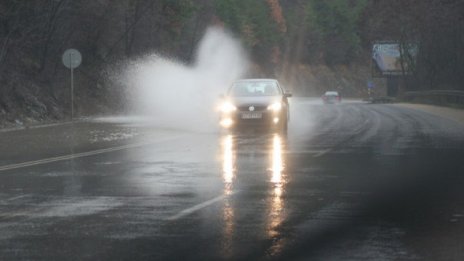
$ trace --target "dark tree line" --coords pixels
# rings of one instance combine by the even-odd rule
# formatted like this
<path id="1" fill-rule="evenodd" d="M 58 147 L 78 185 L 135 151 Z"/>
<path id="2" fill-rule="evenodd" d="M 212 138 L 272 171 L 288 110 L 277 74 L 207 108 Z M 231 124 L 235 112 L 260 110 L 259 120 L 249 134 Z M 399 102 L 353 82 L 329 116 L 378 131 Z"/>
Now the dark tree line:
<path id="1" fill-rule="evenodd" d="M 62 118 L 66 116 L 69 102 L 69 73 L 62 64 L 61 55 L 67 48 L 76 48 L 82 53 L 83 63 L 76 71 L 76 94 L 78 101 L 86 106 L 79 106 L 82 112 L 95 112 L 114 103 L 120 98 L 117 91 L 106 84 L 102 72 L 115 62 L 145 54 L 154 51 L 180 57 L 184 59 L 190 59 L 193 49 L 208 21 L 209 4 L 201 1 L 181 0 L 126 0 L 116 1 L 104 0 L 94 1 L 48 0 L 27 1 L 19 0 L 6 0 L 0 2 L 0 121 L 16 119 L 18 116 L 36 118 Z"/>
<path id="2" fill-rule="evenodd" d="M 76 95 L 82 112 L 97 112 L 116 104 L 121 94 L 105 81 L 104 72 L 108 67 L 121 61 L 154 52 L 179 58 L 190 63 L 197 43 L 208 25 L 222 25 L 241 38 L 253 61 L 261 67 L 263 72 L 272 76 L 296 64 L 318 65 L 369 64 L 371 43 L 377 40 L 395 40 L 404 43 L 418 43 L 419 52 L 412 74 L 405 79 L 407 89 L 464 89 L 464 0 L 260 0 L 256 1 L 240 0 L 109 0 L 87 1 L 65 0 L 2 0 L 0 4 L 0 121 L 12 120 L 19 116 L 35 118 L 62 118 L 66 116 L 69 103 L 68 72 L 61 64 L 61 54 L 68 48 L 78 48 L 83 56 L 83 63 L 76 72 L 78 77 Z"/>

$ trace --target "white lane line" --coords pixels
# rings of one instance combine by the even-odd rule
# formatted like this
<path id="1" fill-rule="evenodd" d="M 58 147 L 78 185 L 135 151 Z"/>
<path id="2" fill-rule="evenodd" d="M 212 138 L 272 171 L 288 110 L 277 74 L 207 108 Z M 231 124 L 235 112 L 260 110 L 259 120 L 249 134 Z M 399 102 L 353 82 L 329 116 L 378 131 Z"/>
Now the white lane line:
<path id="1" fill-rule="evenodd" d="M 8 132 L 25 130 L 30 129 L 36 129 L 52 127 L 67 125 L 72 124 L 72 122 L 62 122 L 60 123 L 52 123 L 40 125 L 25 126 L 15 127 L 10 128 L 0 129 L 0 133 L 4 133 Z M 76 123 L 80 123 L 83 121 L 74 121 L 75 125 Z"/>
<path id="2" fill-rule="evenodd" d="M 17 196 L 6 199 L 4 200 L 8 202 L 13 201 L 27 197 L 32 196 L 29 194 L 25 194 L 23 195 Z"/>
<path id="3" fill-rule="evenodd" d="M 127 149 L 131 148 L 140 147 L 144 146 L 163 142 L 179 138 L 178 136 L 169 138 L 166 139 L 158 140 L 154 142 L 137 143 L 120 146 L 103 149 L 96 150 L 80 153 L 71 154 L 67 155 L 54 157 L 50 158 L 33 161 L 24 162 L 22 163 L 12 164 L 0 166 L 0 172 L 3 171 L 32 166 L 45 164 L 55 162 L 62 161 L 95 155 Z"/>
<path id="4" fill-rule="evenodd" d="M 23 194 L 25 195 L 16 196 L 4 199 L 2 199 L 0 200 L 0 204 L 9 204 L 13 201 L 31 196 L 31 194 Z"/>
<path id="5" fill-rule="evenodd" d="M 172 221 L 177 220 L 198 211 L 211 205 L 219 201 L 221 201 L 228 197 L 229 197 L 236 193 L 237 192 L 233 192 L 227 195 L 221 195 L 217 197 L 194 206 L 183 210 L 176 214 L 168 218 L 167 219 L 167 220 Z"/>
<path id="6" fill-rule="evenodd" d="M 312 156 L 315 158 L 316 158 L 320 157 L 334 150 L 333 148 L 329 148 L 331 149 L 327 149 L 320 152 Z"/>

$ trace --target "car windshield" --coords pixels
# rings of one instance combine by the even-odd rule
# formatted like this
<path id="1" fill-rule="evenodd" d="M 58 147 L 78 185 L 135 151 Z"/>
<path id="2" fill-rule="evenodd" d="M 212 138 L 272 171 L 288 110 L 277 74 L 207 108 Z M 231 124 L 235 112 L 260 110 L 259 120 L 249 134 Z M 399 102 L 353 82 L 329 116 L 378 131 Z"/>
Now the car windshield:
<path id="1" fill-rule="evenodd" d="M 238 82 L 233 85 L 229 91 L 229 96 L 239 96 L 243 97 L 252 96 L 275 96 L 280 94 L 279 88 L 275 82 L 269 81 L 251 81 L 247 82 L 245 81 L 243 82 Z"/>

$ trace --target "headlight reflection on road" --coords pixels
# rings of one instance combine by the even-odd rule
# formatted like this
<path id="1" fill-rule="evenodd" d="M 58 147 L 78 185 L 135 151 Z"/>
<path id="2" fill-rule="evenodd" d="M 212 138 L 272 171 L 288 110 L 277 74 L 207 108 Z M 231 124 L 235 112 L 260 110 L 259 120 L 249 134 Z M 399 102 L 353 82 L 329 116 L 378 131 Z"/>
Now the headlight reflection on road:
<path id="1" fill-rule="evenodd" d="M 275 184 L 276 185 L 278 185 L 282 183 L 282 172 L 284 168 L 283 164 L 282 153 L 282 143 L 281 139 L 279 135 L 275 134 L 273 138 L 272 155 L 272 175 L 271 182 Z"/>
<path id="2" fill-rule="evenodd" d="M 233 143 L 233 139 L 231 135 L 228 135 L 224 138 L 223 143 L 223 165 L 222 163 L 223 171 L 223 179 L 225 184 L 228 185 L 232 185 L 232 183 L 234 179 L 234 163 L 235 165 L 234 158 Z"/>
<path id="3" fill-rule="evenodd" d="M 284 219 L 284 201 L 282 198 L 285 186 L 285 180 L 283 177 L 283 173 L 285 165 L 282 154 L 282 140 L 279 135 L 275 134 L 272 140 L 271 163 L 271 169 L 270 167 L 271 175 L 271 183 L 273 186 L 271 194 L 267 227 L 266 229 L 269 237 L 274 239 L 279 237 L 279 227 Z M 275 254 L 279 253 L 283 249 L 283 244 L 282 240 L 273 240 L 273 244 L 270 248 L 270 253 Z"/>
<path id="4" fill-rule="evenodd" d="M 235 173 L 235 153 L 233 145 L 233 137 L 230 135 L 228 135 L 223 138 L 222 143 L 222 173 L 224 185 L 224 195 L 228 196 L 232 194 L 234 177 Z M 223 254 L 226 258 L 232 256 L 233 252 L 233 244 L 234 222 L 234 210 L 229 198 L 226 198 L 224 203 L 223 214 L 224 228 L 223 232 L 222 249 Z"/>
<path id="5" fill-rule="evenodd" d="M 222 251 L 225 257 L 229 257 L 232 256 L 233 252 L 233 245 L 234 225 L 235 221 L 234 220 L 234 210 L 230 202 L 227 198 L 224 204 L 225 204 L 223 210 L 223 217 L 224 223 L 223 234 L 222 247 Z"/>

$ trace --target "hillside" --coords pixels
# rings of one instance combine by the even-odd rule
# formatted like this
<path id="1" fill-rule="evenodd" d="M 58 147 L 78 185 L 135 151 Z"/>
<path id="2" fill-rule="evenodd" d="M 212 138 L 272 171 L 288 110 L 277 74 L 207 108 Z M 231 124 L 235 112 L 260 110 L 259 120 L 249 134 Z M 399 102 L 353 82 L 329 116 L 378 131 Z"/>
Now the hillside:
<path id="1" fill-rule="evenodd" d="M 208 0 L 165 0 L 81 1 L 70 1 L 64 0 L 27 2 L 19 0 L 5 0 L 0 3 L 0 126 L 15 125 L 22 122 L 59 121 L 69 119 L 70 111 L 69 71 L 61 63 L 61 55 L 67 48 L 75 48 L 81 51 L 84 63 L 76 70 L 76 102 L 77 114 L 81 116 L 103 113 L 119 113 L 124 111 L 125 87 L 115 83 L 111 77 L 124 63 L 147 55 L 158 54 L 190 64 L 194 59 L 196 46 L 209 26 L 218 26 L 229 32 L 242 43 L 256 69 L 256 76 L 279 78 L 297 94 L 319 96 L 325 89 L 338 89 L 346 96 L 361 97 L 365 95 L 366 83 L 370 78 L 370 55 L 371 43 L 376 40 L 393 40 L 403 43 L 417 43 L 420 51 L 410 77 L 402 79 L 404 90 L 439 89 L 463 89 L 464 53 L 462 49 L 464 42 L 464 2 L 457 0 L 404 1 L 398 0 L 316 1 L 264 0 L 260 1 Z M 380 91 L 383 85 L 383 80 L 374 80 Z"/>

